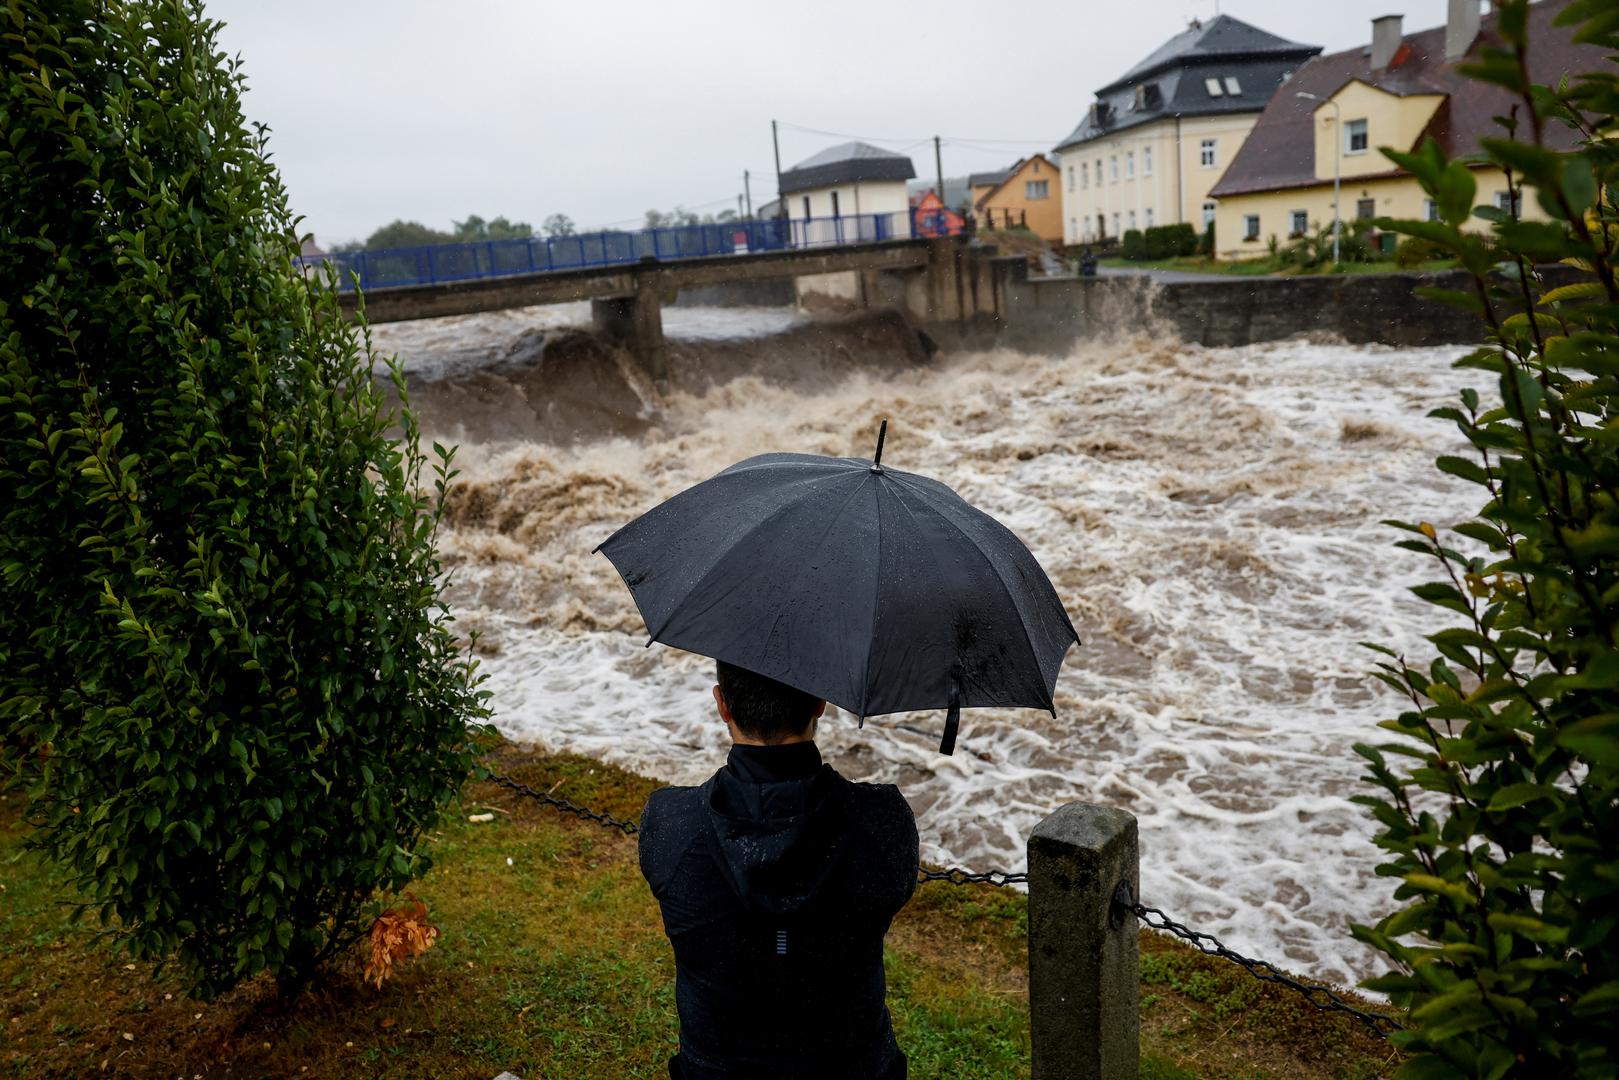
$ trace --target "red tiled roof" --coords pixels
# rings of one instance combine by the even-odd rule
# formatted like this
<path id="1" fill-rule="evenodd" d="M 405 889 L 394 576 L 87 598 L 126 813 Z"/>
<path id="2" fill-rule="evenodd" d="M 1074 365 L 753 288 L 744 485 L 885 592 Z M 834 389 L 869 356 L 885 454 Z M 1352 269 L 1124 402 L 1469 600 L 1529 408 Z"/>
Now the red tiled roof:
<path id="1" fill-rule="evenodd" d="M 1398 96 L 1425 94 L 1448 95 L 1421 137 L 1432 135 L 1451 158 L 1479 151 L 1481 139 L 1503 134 L 1492 118 L 1507 114 L 1516 100 L 1506 89 L 1467 78 L 1456 71 L 1456 64 L 1444 58 L 1445 26 L 1408 34 L 1387 69 L 1372 70 L 1367 46 L 1310 59 L 1277 91 L 1210 195 L 1216 197 L 1321 184 L 1315 170 L 1313 112 L 1319 103 L 1295 96 L 1300 90 L 1326 99 L 1355 79 Z M 1529 8 L 1529 71 L 1535 84 L 1556 84 L 1563 75 L 1596 70 L 1609 62 L 1602 47 L 1572 43 L 1572 27 L 1552 26 L 1555 17 L 1571 0 L 1540 0 Z M 1544 131 L 1548 147 L 1567 150 L 1575 144 L 1576 133 L 1559 123 L 1549 123 Z M 1468 56 L 1472 57 L 1483 44 L 1500 44 L 1493 15 L 1486 16 Z"/>

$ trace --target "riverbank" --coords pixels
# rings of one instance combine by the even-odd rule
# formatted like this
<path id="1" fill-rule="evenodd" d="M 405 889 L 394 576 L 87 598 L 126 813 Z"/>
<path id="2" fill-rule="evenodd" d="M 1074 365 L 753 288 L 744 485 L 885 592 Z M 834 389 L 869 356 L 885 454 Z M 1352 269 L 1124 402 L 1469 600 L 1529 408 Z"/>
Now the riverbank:
<path id="1" fill-rule="evenodd" d="M 186 1000 L 178 979 L 127 966 L 100 946 L 92 924 L 68 925 L 71 892 L 57 872 L 20 853 L 24 834 L 18 795 L 0 799 L 0 1031 L 0 1077 L 416 1078 L 491 1077 L 507 1069 L 526 1079 L 660 1077 L 675 1046 L 673 960 L 653 901 L 638 873 L 633 837 L 564 816 L 487 783 L 476 783 L 427 845 L 438 865 L 414 890 L 443 934 L 431 951 L 404 966 L 380 991 L 342 976 L 281 1008 L 267 980 L 256 980 L 209 1004 Z M 886 962 L 895 1026 L 916 1078 L 1014 1078 L 1028 1075 L 1026 903 L 1022 894 L 990 887 L 929 883 L 902 912 L 889 935 Z M 1142 935 L 1143 1078 L 1362 1080 L 1392 1073 L 1391 1050 L 1346 1017 L 1320 1014 L 1299 998 L 1150 931 Z M 623 817 L 633 817 L 657 782 L 585 758 L 547 755 L 506 743 L 493 753 L 491 766 L 535 787 Z M 485 811 L 493 821 L 473 824 L 468 817 Z"/>

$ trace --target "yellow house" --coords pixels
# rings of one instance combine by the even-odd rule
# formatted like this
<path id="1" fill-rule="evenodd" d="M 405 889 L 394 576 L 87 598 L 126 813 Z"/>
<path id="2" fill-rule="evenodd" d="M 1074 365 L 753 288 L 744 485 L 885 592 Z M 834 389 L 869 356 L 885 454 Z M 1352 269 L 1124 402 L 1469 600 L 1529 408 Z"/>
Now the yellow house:
<path id="1" fill-rule="evenodd" d="M 1063 168 L 1063 234 L 1069 244 L 1116 240 L 1129 230 L 1189 222 L 1200 232 L 1215 214 L 1208 193 L 1279 86 L 1321 48 L 1287 41 L 1224 14 L 1206 23 L 1197 20 L 1120 77 L 1097 91 L 1093 103 L 1074 131 L 1056 148 Z"/>
<path id="2" fill-rule="evenodd" d="M 1025 227 L 1049 243 L 1063 243 L 1062 199 L 1059 168 L 1042 153 L 1020 160 L 1002 172 L 971 174 L 969 181 L 978 227 L 984 229 Z"/>
<path id="3" fill-rule="evenodd" d="M 1481 16 L 1479 0 L 1450 0 L 1446 25 L 1404 36 L 1399 15 L 1373 20 L 1371 45 L 1315 58 L 1295 73 L 1272 100 L 1210 195 L 1216 200 L 1216 255 L 1225 260 L 1266 255 L 1272 237 L 1281 243 L 1334 222 L 1334 173 L 1339 177 L 1338 215 L 1347 230 L 1354 219 L 1438 217 L 1417 182 L 1378 151 L 1381 146 L 1410 151 L 1432 135 L 1451 158 L 1478 151 L 1480 138 L 1501 136 L 1493 117 L 1508 113 L 1514 101 L 1506 90 L 1463 77 L 1456 68 L 1488 44 L 1500 45 L 1492 16 Z M 1555 84 L 1563 74 L 1595 69 L 1608 62 L 1602 48 L 1572 43 L 1569 28 L 1553 26 L 1554 17 L 1570 0 L 1542 0 L 1530 6 L 1530 73 L 1535 82 Z M 1477 201 L 1507 209 L 1510 196 L 1501 172 L 1479 168 Z M 1574 144 L 1572 131 L 1548 124 L 1548 144 L 1563 150 Z M 1532 197 L 1518 208 L 1525 218 L 1544 217 Z"/>

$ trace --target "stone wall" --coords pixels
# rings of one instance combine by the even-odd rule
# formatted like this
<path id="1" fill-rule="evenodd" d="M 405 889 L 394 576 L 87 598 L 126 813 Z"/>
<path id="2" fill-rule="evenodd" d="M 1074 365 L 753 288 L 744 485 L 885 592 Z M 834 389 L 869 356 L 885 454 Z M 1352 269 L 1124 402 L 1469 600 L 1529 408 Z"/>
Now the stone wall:
<path id="1" fill-rule="evenodd" d="M 1013 347 L 1037 351 L 1064 350 L 1075 341 L 1118 331 L 1167 331 L 1188 342 L 1212 346 L 1242 345 L 1313 333 L 1335 334 L 1350 342 L 1411 346 L 1476 343 L 1484 339 L 1484 324 L 1475 315 L 1418 295 L 1418 288 L 1433 287 L 1472 292 L 1472 281 L 1461 271 L 1250 278 L 1236 277 L 1156 284 L 1144 275 L 1018 280 L 1015 275 L 1007 289 L 1005 320 L 996 340 Z M 1542 267 L 1541 272 L 1551 287 L 1579 278 L 1577 272 L 1565 267 Z"/>

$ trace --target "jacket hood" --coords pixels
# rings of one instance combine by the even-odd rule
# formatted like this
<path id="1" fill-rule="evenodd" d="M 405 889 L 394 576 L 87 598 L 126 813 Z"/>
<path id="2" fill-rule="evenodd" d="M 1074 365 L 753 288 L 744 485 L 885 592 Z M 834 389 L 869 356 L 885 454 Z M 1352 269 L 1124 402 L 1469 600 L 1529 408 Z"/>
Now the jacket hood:
<path id="1" fill-rule="evenodd" d="M 709 821 L 720 855 L 720 866 L 728 884 L 747 910 L 771 916 L 800 911 L 837 867 L 845 852 L 840 776 L 823 763 L 807 776 L 781 780 L 737 765 L 734 755 L 731 764 L 717 772 L 705 786 Z"/>

